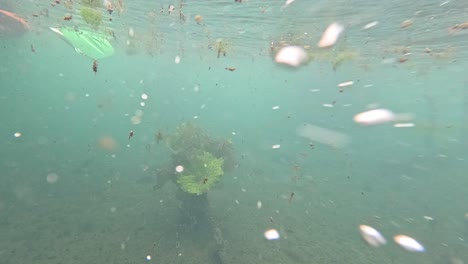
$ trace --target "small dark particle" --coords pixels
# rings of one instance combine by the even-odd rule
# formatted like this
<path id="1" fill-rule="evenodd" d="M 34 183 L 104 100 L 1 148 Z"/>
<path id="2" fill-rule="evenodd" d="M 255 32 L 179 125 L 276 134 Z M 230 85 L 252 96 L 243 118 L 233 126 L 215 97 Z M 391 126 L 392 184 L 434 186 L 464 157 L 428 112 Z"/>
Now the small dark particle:
<path id="1" fill-rule="evenodd" d="M 98 70 L 98 63 L 95 59 L 93 62 L 93 64 L 92 68 L 94 73 L 96 74 Z"/>
<path id="2" fill-rule="evenodd" d="M 234 71 L 237 69 L 232 67 L 231 67 L 226 67 L 225 69 L 230 71 Z"/>

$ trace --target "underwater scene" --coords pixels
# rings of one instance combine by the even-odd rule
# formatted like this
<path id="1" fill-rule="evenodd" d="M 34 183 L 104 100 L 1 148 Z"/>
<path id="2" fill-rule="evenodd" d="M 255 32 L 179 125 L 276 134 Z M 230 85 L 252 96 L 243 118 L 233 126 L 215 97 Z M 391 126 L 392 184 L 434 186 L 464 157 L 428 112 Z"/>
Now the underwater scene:
<path id="1" fill-rule="evenodd" d="M 0 156 L 0 264 L 157 263 L 251 264 L 328 263 L 365 264 L 409 263 L 468 264 L 468 2 L 464 0 L 365 1 L 361 0 L 0 0 Z"/>

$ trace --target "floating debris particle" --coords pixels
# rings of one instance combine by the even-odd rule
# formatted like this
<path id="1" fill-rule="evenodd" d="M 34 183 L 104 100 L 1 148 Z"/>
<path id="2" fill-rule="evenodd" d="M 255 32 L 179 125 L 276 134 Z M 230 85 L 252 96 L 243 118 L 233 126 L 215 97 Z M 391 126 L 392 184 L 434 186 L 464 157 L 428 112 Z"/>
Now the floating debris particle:
<path id="1" fill-rule="evenodd" d="M 306 62 L 308 58 L 306 51 L 301 47 L 297 46 L 289 46 L 283 48 L 279 50 L 275 57 L 275 60 L 277 63 L 284 64 L 295 67 L 297 67 Z"/>
<path id="2" fill-rule="evenodd" d="M 71 14 L 68 14 L 64 15 L 63 19 L 66 21 L 70 21 L 72 19 L 72 15 Z"/>
<path id="3" fill-rule="evenodd" d="M 376 247 L 378 247 L 386 244 L 386 239 L 382 236 L 380 232 L 379 232 L 375 229 L 369 226 L 365 225 L 360 225 L 359 227 L 362 238 L 371 246 Z"/>
<path id="4" fill-rule="evenodd" d="M 278 240 L 280 237 L 280 235 L 276 229 L 270 229 L 266 231 L 265 231 L 264 235 L 267 240 Z"/>
<path id="5" fill-rule="evenodd" d="M 371 22 L 367 24 L 362 28 L 364 29 L 369 29 L 375 27 L 377 24 L 378 26 L 378 21 L 375 21 Z"/>
<path id="6" fill-rule="evenodd" d="M 135 33 L 133 28 L 131 27 L 129 27 L 128 32 L 128 36 L 132 38 L 134 37 Z"/>
<path id="7" fill-rule="evenodd" d="M 168 13 L 170 14 L 175 10 L 175 6 L 173 5 L 169 5 L 168 9 Z"/>
<path id="8" fill-rule="evenodd" d="M 411 252 L 424 252 L 425 250 L 425 248 L 419 242 L 412 238 L 408 236 L 404 235 L 398 235 L 394 237 L 394 241 L 404 249 Z"/>
<path id="9" fill-rule="evenodd" d="M 451 1 L 446 1 L 442 3 L 438 6 L 443 6 L 449 3 Z"/>
<path id="10" fill-rule="evenodd" d="M 413 127 L 416 125 L 413 123 L 399 123 L 392 125 L 396 128 L 408 128 Z"/>
<path id="11" fill-rule="evenodd" d="M 296 133 L 300 136 L 314 142 L 318 142 L 332 147 L 339 148 L 345 147 L 350 141 L 349 136 L 340 132 L 325 128 L 306 123 L 304 123 L 297 128 Z"/>
<path id="12" fill-rule="evenodd" d="M 148 99 L 148 95 L 145 93 L 144 92 L 141 96 L 141 99 L 146 100 Z"/>
<path id="13" fill-rule="evenodd" d="M 277 145 L 274 145 L 273 144 L 272 149 L 279 149 L 280 148 L 280 144 L 275 144 Z"/>
<path id="14" fill-rule="evenodd" d="M 46 181 L 51 184 L 52 184 L 57 182 L 59 178 L 58 174 L 54 173 L 49 173 L 46 178 Z"/>
<path id="15" fill-rule="evenodd" d="M 273 105 L 272 110 L 277 110 L 281 107 L 277 105 L 275 106 L 274 107 Z"/>
<path id="16" fill-rule="evenodd" d="M 257 202 L 257 209 L 261 209 L 262 207 L 262 203 L 259 199 Z"/>
<path id="17" fill-rule="evenodd" d="M 94 59 L 92 69 L 95 74 L 97 73 L 98 69 L 98 62 L 95 60 Z"/>
<path id="18" fill-rule="evenodd" d="M 175 63 L 178 64 L 179 64 L 181 59 L 180 56 L 176 56 L 175 59 Z"/>
<path id="19" fill-rule="evenodd" d="M 230 71 L 234 71 L 237 69 L 233 67 L 225 67 L 226 70 Z"/>
<path id="20" fill-rule="evenodd" d="M 199 15 L 196 15 L 194 18 L 197 24 L 200 24 L 203 20 L 204 19 L 203 16 Z"/>
<path id="21" fill-rule="evenodd" d="M 104 150 L 112 152 L 116 150 L 117 146 L 117 144 L 113 137 L 109 136 L 104 136 L 99 139 L 98 144 L 99 148 L 103 149 Z"/>
<path id="22" fill-rule="evenodd" d="M 403 21 L 400 25 L 401 28 L 405 28 L 409 27 L 413 25 L 413 20 L 407 20 Z"/>
<path id="23" fill-rule="evenodd" d="M 357 123 L 367 125 L 374 125 L 381 124 L 393 121 L 395 118 L 395 114 L 389 110 L 385 109 L 374 109 L 364 112 L 360 113 L 354 116 L 354 121 Z"/>
<path id="24" fill-rule="evenodd" d="M 433 217 L 429 216 L 423 216 L 424 219 L 428 221 L 432 221 L 435 219 Z"/>
<path id="25" fill-rule="evenodd" d="M 344 28 L 341 24 L 335 22 L 329 25 L 322 35 L 322 36 L 319 42 L 318 42 L 317 46 L 321 48 L 327 48 L 333 46 L 337 41 Z"/>
<path id="26" fill-rule="evenodd" d="M 18 138 L 22 136 L 22 133 L 18 132 L 15 132 L 14 135 L 15 138 Z"/>
<path id="27" fill-rule="evenodd" d="M 343 88 L 353 85 L 353 81 L 346 81 L 348 82 L 343 82 L 338 84 L 339 89 L 340 88 Z"/>

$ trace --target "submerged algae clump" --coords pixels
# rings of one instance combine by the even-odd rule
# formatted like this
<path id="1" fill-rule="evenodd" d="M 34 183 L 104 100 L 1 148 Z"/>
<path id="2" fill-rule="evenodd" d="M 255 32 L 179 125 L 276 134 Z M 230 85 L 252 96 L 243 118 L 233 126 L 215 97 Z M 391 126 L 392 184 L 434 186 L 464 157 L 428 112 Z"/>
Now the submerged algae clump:
<path id="1" fill-rule="evenodd" d="M 81 0 L 81 3 L 84 5 L 92 7 L 100 7 L 102 5 L 102 1 L 100 0 Z"/>
<path id="2" fill-rule="evenodd" d="M 102 13 L 99 11 L 92 8 L 86 7 L 82 7 L 80 13 L 85 22 L 90 25 L 96 27 L 98 27 L 102 21 Z"/>
<path id="3" fill-rule="evenodd" d="M 224 160 L 223 158 L 218 158 L 214 157 L 210 152 L 203 151 L 194 158 L 185 168 L 184 173 L 177 177 L 177 183 L 182 190 L 188 193 L 193 194 L 199 195 L 207 192 L 220 181 L 221 177 L 224 173 L 222 166 L 223 166 Z"/>
<path id="4" fill-rule="evenodd" d="M 234 156 L 234 147 L 232 141 L 228 139 L 218 138 L 213 137 L 199 126 L 189 122 L 178 125 L 174 132 L 166 136 L 165 139 L 167 146 L 171 151 L 171 160 L 165 168 L 161 169 L 159 174 L 161 183 L 157 186 L 161 186 L 170 179 L 185 193 L 200 195 L 207 192 L 220 181 L 223 174 L 230 171 L 236 167 L 236 160 Z M 179 173 L 174 176 L 174 168 L 179 165 L 183 165 L 184 169 L 183 173 Z"/>

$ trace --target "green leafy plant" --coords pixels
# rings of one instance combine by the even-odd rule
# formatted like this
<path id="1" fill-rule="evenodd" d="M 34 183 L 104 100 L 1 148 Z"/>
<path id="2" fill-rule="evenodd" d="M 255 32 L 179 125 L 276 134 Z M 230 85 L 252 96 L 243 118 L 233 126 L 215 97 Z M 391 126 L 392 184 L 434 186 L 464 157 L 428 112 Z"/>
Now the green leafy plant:
<path id="1" fill-rule="evenodd" d="M 205 151 L 202 151 L 191 160 L 185 167 L 184 172 L 177 176 L 177 183 L 182 190 L 188 193 L 193 194 L 199 195 L 207 192 L 220 181 L 221 177 L 224 173 L 223 168 L 224 158 L 217 158 L 210 153 Z"/>
<path id="2" fill-rule="evenodd" d="M 220 181 L 223 174 L 235 168 L 237 163 L 234 154 L 234 147 L 232 141 L 228 139 L 211 137 L 204 129 L 197 125 L 189 122 L 185 122 L 176 127 L 174 132 L 165 136 L 164 139 L 168 148 L 171 152 L 171 161 L 159 171 L 159 187 L 170 180 L 177 184 L 184 193 L 200 195 L 207 192 Z M 174 174 L 174 168 L 181 164 L 185 170 L 181 173 Z"/>

